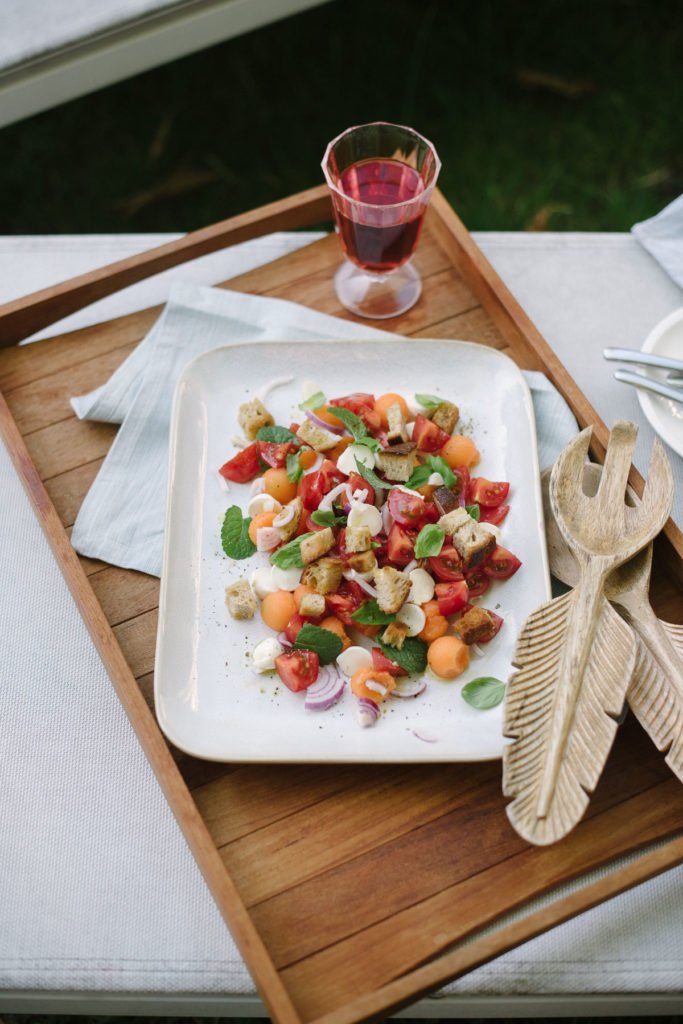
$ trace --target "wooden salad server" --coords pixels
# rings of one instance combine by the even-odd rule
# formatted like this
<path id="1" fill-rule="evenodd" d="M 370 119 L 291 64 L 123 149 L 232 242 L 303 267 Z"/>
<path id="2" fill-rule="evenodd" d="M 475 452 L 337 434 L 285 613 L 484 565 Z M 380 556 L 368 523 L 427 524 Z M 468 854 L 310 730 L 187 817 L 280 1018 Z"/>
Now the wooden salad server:
<path id="1" fill-rule="evenodd" d="M 608 575 L 650 543 L 666 522 L 673 502 L 673 479 L 663 448 L 656 440 L 640 505 L 629 508 L 625 502 L 626 486 L 638 427 L 625 421 L 617 421 L 611 432 L 599 488 L 593 497 L 583 493 L 583 474 L 592 430 L 588 426 L 564 449 L 554 465 L 550 482 L 550 499 L 553 516 L 578 565 L 578 582 L 572 591 L 542 606 L 528 618 L 517 642 L 513 663 L 516 669 L 509 681 L 504 722 L 504 734 L 514 741 L 503 752 L 503 794 L 514 798 L 506 811 L 516 831 L 531 843 L 544 846 L 560 839 L 577 824 L 598 781 L 616 733 L 617 723 L 638 657 L 638 649 L 634 633 L 607 601 L 604 590 Z"/>
<path id="2" fill-rule="evenodd" d="M 669 751 L 665 762 L 683 783 L 683 627 L 662 621 L 655 614 L 649 602 L 649 591 L 652 557 L 652 543 L 646 548 L 612 573 L 606 581 L 605 595 L 633 630 L 638 641 L 638 653 L 632 681 L 627 693 L 627 700 L 634 713 L 660 751 Z M 569 586 L 575 586 L 579 578 L 578 565 L 552 515 L 549 493 L 549 471 L 541 477 L 549 561 L 552 575 Z M 588 463 L 584 466 L 583 489 L 587 495 L 596 495 L 603 468 L 596 464 Z M 629 504 L 636 506 L 639 499 L 629 487 L 625 498 Z"/>

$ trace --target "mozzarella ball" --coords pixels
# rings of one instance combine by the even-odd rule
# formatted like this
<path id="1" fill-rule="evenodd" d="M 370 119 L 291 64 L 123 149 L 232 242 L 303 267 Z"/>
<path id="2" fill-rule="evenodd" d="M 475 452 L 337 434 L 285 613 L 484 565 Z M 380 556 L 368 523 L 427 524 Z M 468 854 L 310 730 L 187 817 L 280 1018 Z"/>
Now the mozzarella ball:
<path id="1" fill-rule="evenodd" d="M 265 512 L 279 512 L 282 507 L 280 503 L 268 493 L 265 492 L 254 495 L 250 500 L 247 507 L 247 514 L 252 518 Z"/>
<path id="2" fill-rule="evenodd" d="M 273 572 L 274 566 L 268 565 L 260 567 L 250 574 L 249 581 L 252 589 L 258 598 L 262 600 L 269 594 L 281 589 L 273 580 Z"/>
<path id="3" fill-rule="evenodd" d="M 337 664 L 345 676 L 351 676 L 361 669 L 371 667 L 373 663 L 371 652 L 360 646 L 350 646 L 337 657 Z"/>
<path id="4" fill-rule="evenodd" d="M 430 573 L 421 568 L 415 568 L 408 574 L 411 582 L 411 589 L 408 596 L 408 601 L 416 605 L 422 605 L 432 600 L 435 592 L 435 582 Z"/>
<path id="5" fill-rule="evenodd" d="M 354 529 L 364 526 L 369 529 L 372 536 L 375 536 L 381 532 L 383 528 L 382 516 L 378 509 L 373 505 L 363 503 L 353 503 L 347 519 L 347 526 Z"/>
<path id="6" fill-rule="evenodd" d="M 356 464 L 356 459 L 365 466 L 370 469 L 374 469 L 376 462 L 375 456 L 371 449 L 364 445 L 351 444 L 342 452 L 337 461 L 337 466 L 341 471 L 347 475 L 358 472 Z"/>
<path id="7" fill-rule="evenodd" d="M 276 589 L 290 591 L 294 591 L 301 581 L 302 569 L 294 567 L 283 569 L 275 565 L 271 568 L 273 582 L 276 584 Z"/>
<path id="8" fill-rule="evenodd" d="M 275 659 L 284 652 L 284 648 L 274 637 L 269 637 L 259 642 L 252 653 L 252 660 L 253 668 L 258 672 L 265 672 L 275 670 Z"/>
<path id="9" fill-rule="evenodd" d="M 419 605 L 407 601 L 402 607 L 397 614 L 396 620 L 408 626 L 408 636 L 417 636 L 424 628 L 426 621 L 425 613 Z"/>

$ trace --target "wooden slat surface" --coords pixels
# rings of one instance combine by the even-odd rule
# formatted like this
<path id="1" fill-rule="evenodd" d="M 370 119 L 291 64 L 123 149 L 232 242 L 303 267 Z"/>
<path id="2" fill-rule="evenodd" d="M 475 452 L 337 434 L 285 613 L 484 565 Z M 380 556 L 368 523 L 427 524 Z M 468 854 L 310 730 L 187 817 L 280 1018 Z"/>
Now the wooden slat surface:
<path id="1" fill-rule="evenodd" d="M 683 829 L 683 790 L 632 718 L 623 726 L 585 820 L 562 843 L 543 849 L 528 847 L 508 825 L 500 789 L 500 764 L 417 766 L 232 766 L 207 764 L 173 752 L 206 829 L 238 895 L 231 895 L 241 945 L 262 942 L 270 962 L 264 964 L 262 949 L 249 960 L 277 1019 L 310 1021 L 329 1014 L 329 1024 L 384 1014 L 407 998 L 413 970 L 416 993 L 424 983 L 424 967 L 459 940 L 509 909 L 624 852 Z M 115 426 L 77 422 L 67 400 L 104 382 L 150 328 L 159 311 L 150 309 L 63 337 L 1 353 L 0 387 L 67 533 L 114 437 Z M 383 326 L 409 336 L 474 340 L 506 352 L 525 368 L 544 369 L 546 352 L 521 312 L 510 315 L 465 235 L 457 237 L 439 198 L 423 237 L 416 261 L 423 277 L 424 293 L 415 308 Z M 147 703 L 151 703 L 159 583 L 155 578 L 81 558 L 82 568 Z M 228 287 L 293 300 L 334 315 L 354 319 L 338 305 L 331 277 L 340 257 L 337 239 L 331 236 L 228 283 Z M 673 621 L 683 621 L 680 592 L 658 566 L 653 596 L 658 612 Z M 574 404 L 589 416 L 584 397 L 575 392 Z M 212 875 L 219 906 L 227 906 Z"/>

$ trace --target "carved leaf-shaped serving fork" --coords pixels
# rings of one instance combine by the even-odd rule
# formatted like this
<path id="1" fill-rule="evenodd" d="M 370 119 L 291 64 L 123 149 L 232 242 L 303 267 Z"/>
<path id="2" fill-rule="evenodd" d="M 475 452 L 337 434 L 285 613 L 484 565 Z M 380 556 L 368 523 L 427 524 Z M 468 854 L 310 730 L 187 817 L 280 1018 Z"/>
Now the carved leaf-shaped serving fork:
<path id="1" fill-rule="evenodd" d="M 605 598 L 605 583 L 610 574 L 649 543 L 668 519 L 673 499 L 673 478 L 662 447 L 655 441 L 647 481 L 640 505 L 628 507 L 624 498 L 637 429 L 633 424 L 618 420 L 612 431 L 597 494 L 584 494 L 582 484 L 591 431 L 588 427 L 564 450 L 555 464 L 550 481 L 550 500 L 555 520 L 578 565 L 578 579 L 573 591 L 542 606 L 530 616 L 519 638 L 514 657 L 515 671 L 508 686 L 504 731 L 514 741 L 504 751 L 503 793 L 514 798 L 506 810 L 513 826 L 528 841 L 545 846 L 567 834 L 581 818 L 602 771 L 617 729 L 617 722 L 639 653 L 634 634 Z"/>
<path id="2" fill-rule="evenodd" d="M 668 751 L 666 763 L 683 783 L 683 627 L 665 622 L 657 618 L 649 602 L 649 590 L 653 545 L 649 545 L 612 573 L 606 581 L 605 595 L 636 634 L 638 650 L 634 674 L 626 696 L 629 705 L 660 751 Z M 579 577 L 579 569 L 572 553 L 553 517 L 549 494 L 549 473 L 542 476 L 542 484 L 547 542 L 551 573 L 566 585 L 575 586 Z M 588 463 L 584 466 L 583 489 L 587 495 L 596 495 L 603 469 L 599 465 Z M 627 489 L 627 502 L 636 506 L 639 500 L 631 489 Z"/>

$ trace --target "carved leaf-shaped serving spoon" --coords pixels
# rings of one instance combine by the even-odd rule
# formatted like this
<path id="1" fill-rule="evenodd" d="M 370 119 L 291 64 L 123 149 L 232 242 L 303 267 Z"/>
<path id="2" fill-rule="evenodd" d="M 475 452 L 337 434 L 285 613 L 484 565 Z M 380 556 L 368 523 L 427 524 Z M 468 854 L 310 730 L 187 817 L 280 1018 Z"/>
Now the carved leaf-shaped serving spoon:
<path id="1" fill-rule="evenodd" d="M 503 793 L 514 798 L 506 810 L 513 826 L 528 841 L 542 845 L 555 842 L 571 830 L 583 814 L 603 768 L 617 728 L 617 721 L 635 665 L 637 653 L 635 636 L 603 596 L 606 577 L 650 542 L 667 520 L 673 499 L 673 480 L 662 446 L 655 442 L 642 502 L 636 508 L 625 505 L 625 492 L 637 430 L 633 424 L 617 420 L 611 434 L 600 485 L 594 497 L 583 493 L 582 482 L 591 431 L 588 427 L 562 452 L 553 469 L 550 484 L 550 499 L 554 517 L 579 567 L 576 589 L 536 610 L 528 619 L 518 641 L 514 657 L 515 671 L 508 686 L 504 732 L 515 741 L 504 750 Z"/>
<path id="2" fill-rule="evenodd" d="M 655 614 L 649 602 L 649 591 L 652 556 L 652 543 L 639 553 L 613 572 L 606 581 L 605 596 L 616 608 L 635 633 L 638 641 L 638 652 L 633 678 L 627 692 L 629 705 L 660 751 L 669 751 L 665 761 L 683 783 L 683 627 L 662 621 Z M 549 471 L 541 476 L 550 568 L 554 577 L 573 587 L 579 579 L 579 567 L 552 514 L 549 493 Z M 597 492 L 602 472 L 600 465 L 588 463 L 584 466 L 583 491 L 592 496 Z M 627 503 L 636 506 L 639 499 L 629 487 L 626 497 Z"/>

